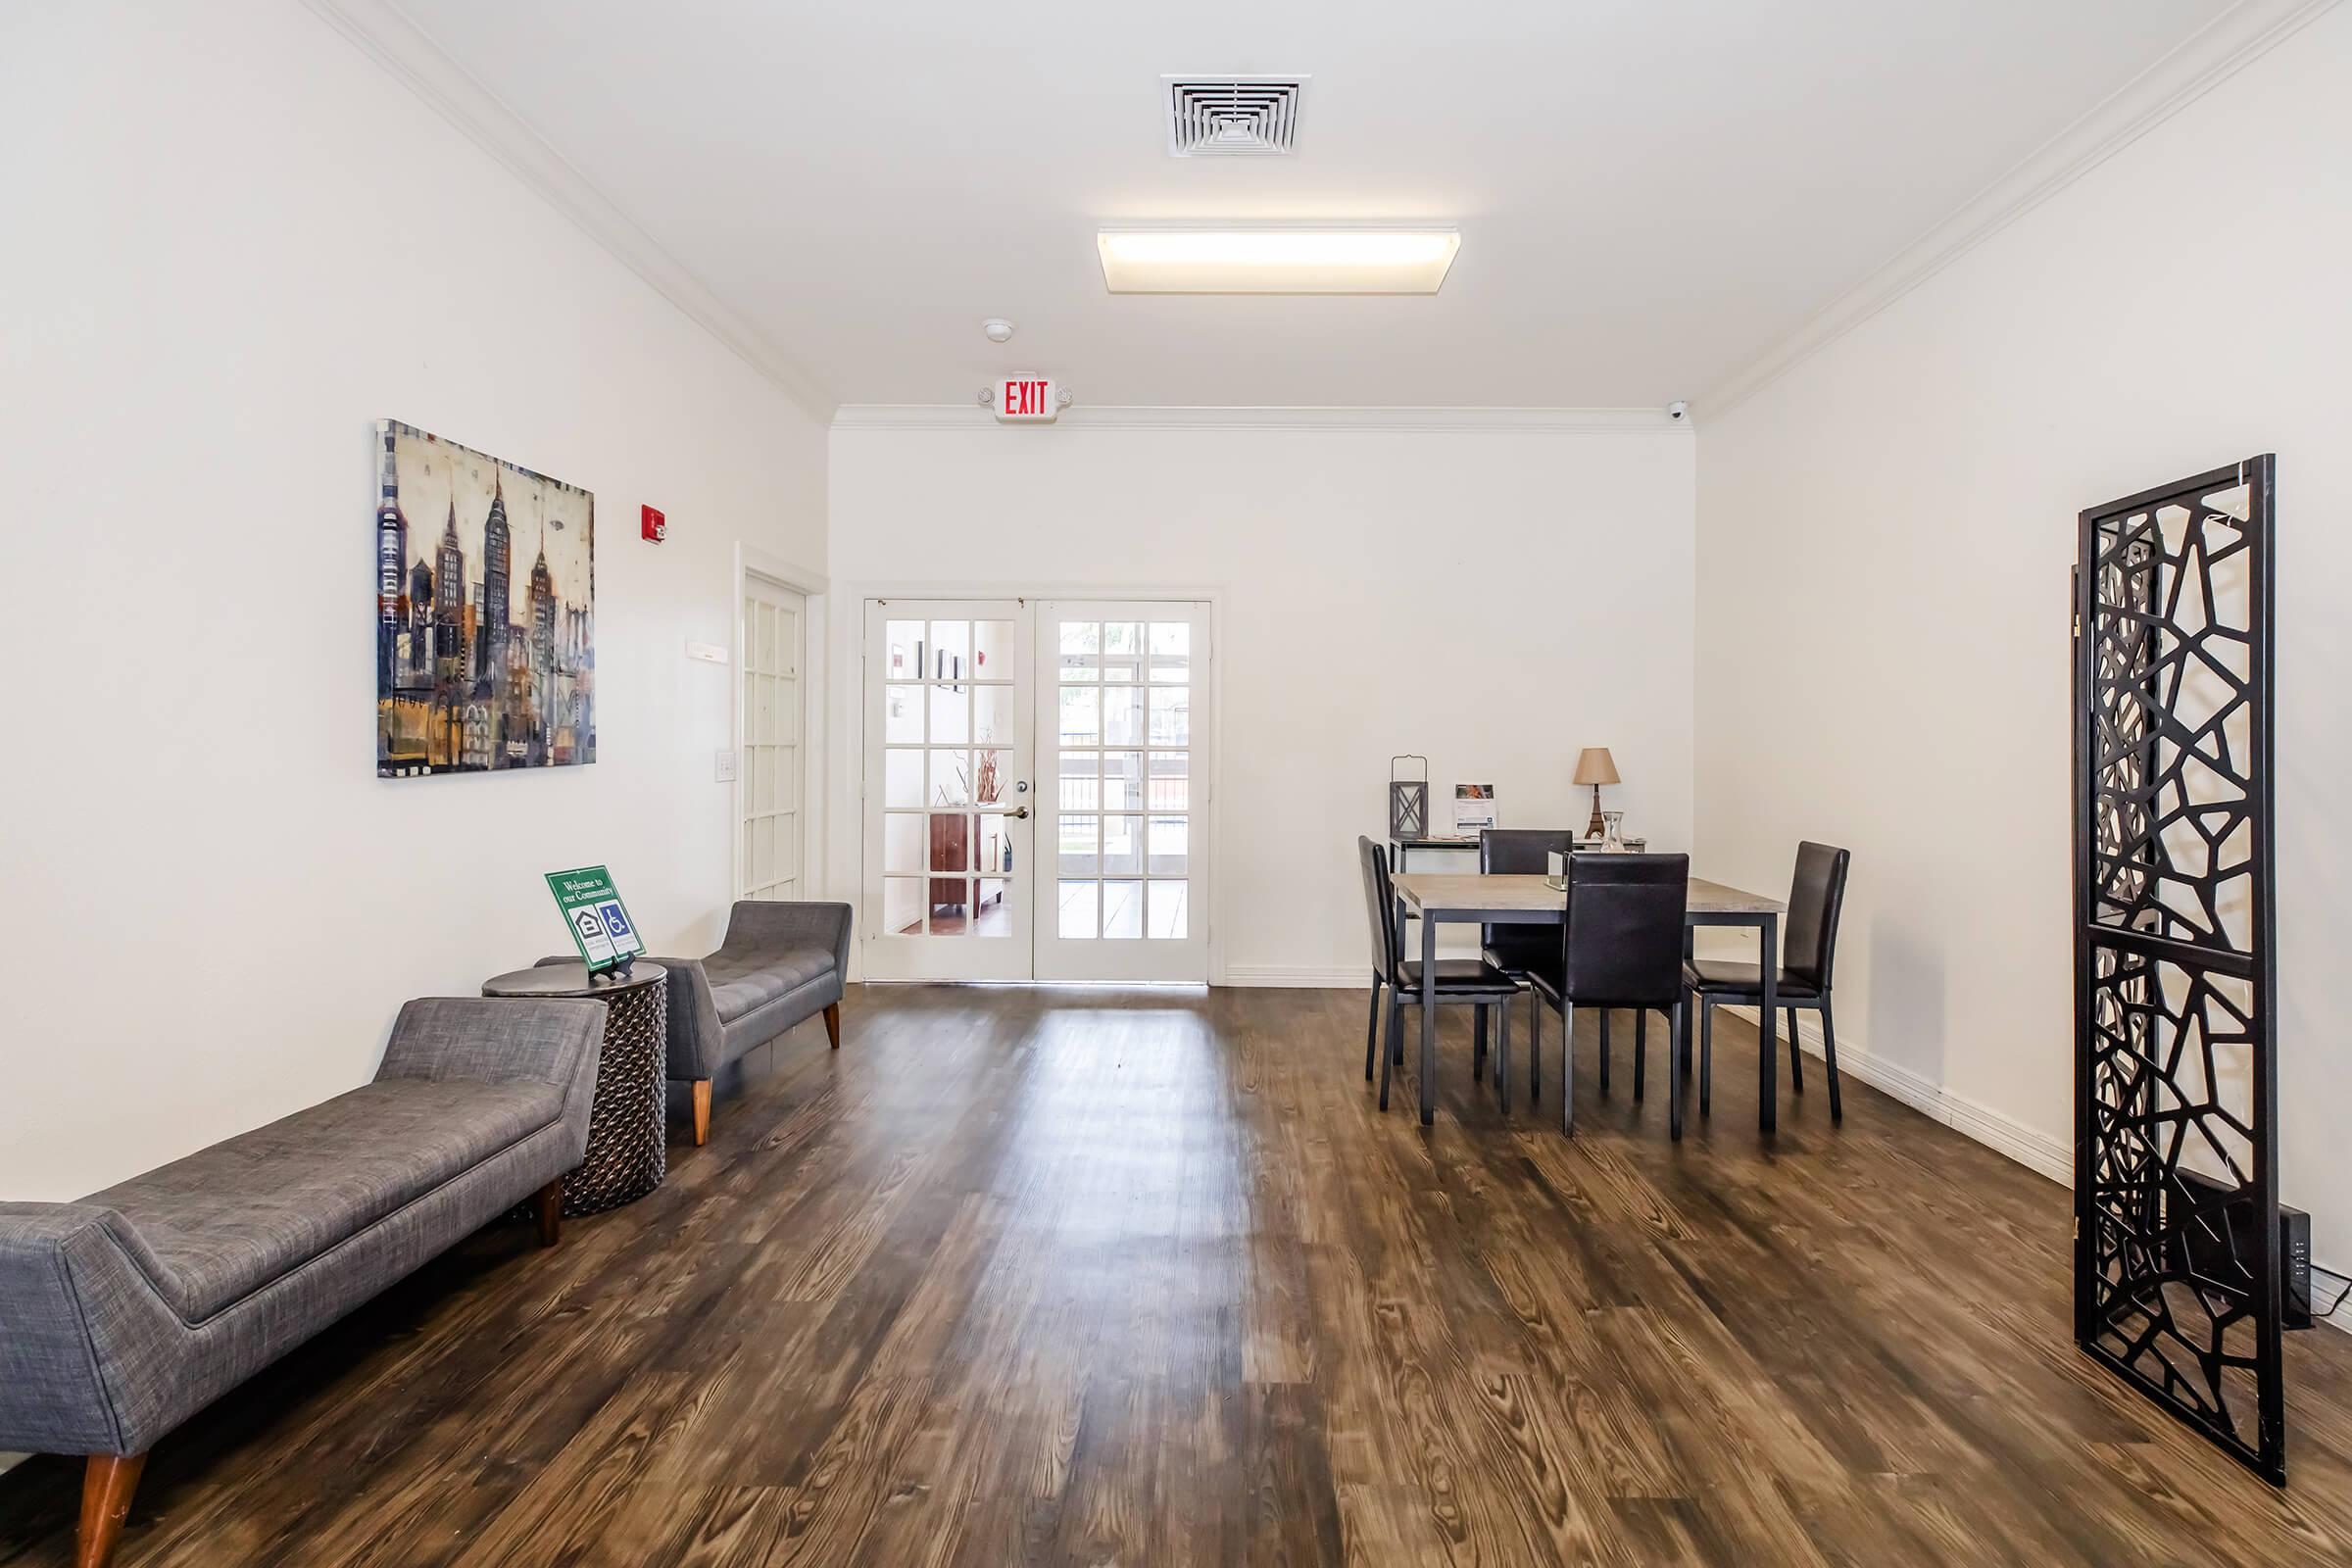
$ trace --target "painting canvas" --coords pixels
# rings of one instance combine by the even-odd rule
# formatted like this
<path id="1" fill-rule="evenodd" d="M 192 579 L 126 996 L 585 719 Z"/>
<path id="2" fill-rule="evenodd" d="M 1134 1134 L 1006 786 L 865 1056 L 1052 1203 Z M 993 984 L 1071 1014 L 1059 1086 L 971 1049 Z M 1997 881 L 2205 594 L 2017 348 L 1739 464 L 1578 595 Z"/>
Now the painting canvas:
<path id="1" fill-rule="evenodd" d="M 375 519 L 377 649 L 377 772 L 391 778 L 583 764 L 594 761 L 594 496 L 588 492 L 399 422 L 379 421 L 380 497 Z"/>

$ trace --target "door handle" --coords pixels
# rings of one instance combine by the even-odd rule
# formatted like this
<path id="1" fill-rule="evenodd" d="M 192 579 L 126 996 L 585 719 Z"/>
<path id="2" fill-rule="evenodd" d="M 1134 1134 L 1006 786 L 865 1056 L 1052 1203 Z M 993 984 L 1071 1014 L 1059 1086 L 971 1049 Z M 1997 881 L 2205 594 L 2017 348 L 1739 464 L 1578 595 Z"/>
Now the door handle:
<path id="1" fill-rule="evenodd" d="M 1031 815 L 1029 808 L 1022 806 L 1004 814 L 1015 819 L 1026 819 Z"/>

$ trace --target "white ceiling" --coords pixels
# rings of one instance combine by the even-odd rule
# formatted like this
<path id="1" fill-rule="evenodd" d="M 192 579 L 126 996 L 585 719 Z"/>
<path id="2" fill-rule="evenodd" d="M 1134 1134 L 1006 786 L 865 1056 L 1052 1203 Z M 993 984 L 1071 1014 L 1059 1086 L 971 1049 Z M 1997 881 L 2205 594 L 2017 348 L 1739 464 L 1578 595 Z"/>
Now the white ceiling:
<path id="1" fill-rule="evenodd" d="M 1431 5 L 1428 0 L 1200 0 L 1181 6 L 927 0 L 397 0 L 415 24 L 836 404 L 952 404 L 1003 370 L 1049 372 L 1093 406 L 1647 407 L 1700 394 L 1766 351 L 2229 7 L 2228 0 L 1558 0 Z M 1436 219 L 1459 223 L 1463 248 L 1436 298 L 1114 297 L 1103 291 L 1092 235 L 1105 220 Z M 1167 157 L 1158 78 L 1165 73 L 1311 73 L 1295 159 Z M 989 345 L 978 323 L 997 315 L 1019 324 L 1011 345 Z"/>

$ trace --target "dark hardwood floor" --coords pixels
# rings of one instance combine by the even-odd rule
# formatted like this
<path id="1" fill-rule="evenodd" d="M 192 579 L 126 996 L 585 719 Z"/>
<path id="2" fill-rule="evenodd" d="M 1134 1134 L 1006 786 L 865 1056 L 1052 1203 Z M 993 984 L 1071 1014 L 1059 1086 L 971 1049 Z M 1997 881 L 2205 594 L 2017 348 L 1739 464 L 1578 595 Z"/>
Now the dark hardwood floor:
<path id="1" fill-rule="evenodd" d="M 853 991 L 838 1054 L 813 1026 L 752 1059 L 757 1079 L 720 1102 L 707 1149 L 674 1137 L 666 1187 L 536 1251 L 527 1220 L 493 1227 L 186 1426 L 157 1448 L 120 1556 L 126 1567 L 631 1564 L 1774 1563 L 2269 1564 L 2352 1560 L 2352 1340 L 2326 1328 L 2289 1337 L 2290 1491 L 2276 1494 L 2116 1385 L 2071 1346 L 2065 1192 L 1849 1079 L 1844 1127 L 1833 1130 L 1817 1065 L 1767 1145 L 1754 1125 L 1751 1030 L 1722 1022 L 1713 1119 L 1669 1145 L 1658 1027 L 1649 1103 L 1634 1107 L 1622 1027 L 1613 1096 L 1601 1097 L 1586 1034 L 1575 1142 L 1524 1099 L 1507 1121 L 1470 1081 L 1466 1027 L 1448 1008 L 1438 1125 L 1420 1129 L 1409 1090 L 1382 1116 L 1361 1077 L 1363 992 L 1102 993 L 934 988 Z M 40 1457 L 0 1478 L 0 1564 L 65 1564 L 79 1470 Z"/>

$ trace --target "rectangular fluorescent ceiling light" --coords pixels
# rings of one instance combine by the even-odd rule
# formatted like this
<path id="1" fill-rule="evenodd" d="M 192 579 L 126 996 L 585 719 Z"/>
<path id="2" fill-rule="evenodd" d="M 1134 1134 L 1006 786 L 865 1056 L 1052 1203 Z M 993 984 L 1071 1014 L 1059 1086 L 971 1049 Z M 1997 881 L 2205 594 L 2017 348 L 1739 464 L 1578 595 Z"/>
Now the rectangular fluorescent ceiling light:
<path id="1" fill-rule="evenodd" d="M 1252 227 L 1249 228 L 1102 229 L 1098 235 L 1099 254 L 1106 287 L 1113 293 L 1316 294 L 1437 294 L 1460 245 L 1455 228 Z"/>

